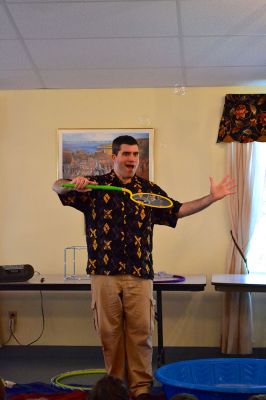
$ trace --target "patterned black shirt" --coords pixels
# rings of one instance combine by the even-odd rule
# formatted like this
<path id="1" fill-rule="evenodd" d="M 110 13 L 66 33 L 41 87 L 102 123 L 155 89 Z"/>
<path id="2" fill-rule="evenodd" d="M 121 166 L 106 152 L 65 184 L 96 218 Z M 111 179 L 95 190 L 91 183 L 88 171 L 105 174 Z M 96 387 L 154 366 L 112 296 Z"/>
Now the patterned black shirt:
<path id="1" fill-rule="evenodd" d="M 128 274 L 151 280 L 154 276 L 152 255 L 153 239 L 153 230 L 154 224 L 166 225 L 175 228 L 177 221 L 177 213 L 182 204 L 172 199 L 174 207 L 165 209 L 146 207 L 133 202 L 127 193 L 103 190 L 93 190 L 89 192 L 70 191 L 59 196 L 63 205 L 71 206 L 84 213 L 88 255 L 87 274 L 107 275 Z M 124 185 L 112 170 L 109 174 L 89 178 L 101 185 L 108 185 L 126 187 L 134 193 L 139 192 L 153 193 L 168 196 L 159 186 L 135 175 L 129 184 Z"/>

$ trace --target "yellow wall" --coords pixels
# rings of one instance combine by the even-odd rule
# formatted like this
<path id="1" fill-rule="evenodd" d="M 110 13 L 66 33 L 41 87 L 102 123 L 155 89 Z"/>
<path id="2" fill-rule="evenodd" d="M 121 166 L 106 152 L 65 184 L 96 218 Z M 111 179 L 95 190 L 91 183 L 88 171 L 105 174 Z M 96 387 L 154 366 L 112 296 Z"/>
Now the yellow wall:
<path id="1" fill-rule="evenodd" d="M 63 273 L 64 247 L 85 244 L 82 215 L 70 208 L 63 207 L 50 186 L 57 177 L 57 128 L 131 128 L 150 127 L 155 128 L 155 181 L 173 197 L 181 201 L 189 200 L 208 194 L 210 176 L 220 179 L 225 173 L 225 144 L 215 144 L 225 93 L 254 93 L 263 92 L 262 88 L 241 87 L 237 88 L 188 88 L 185 96 L 175 95 L 173 89 L 55 90 L 15 91 L 0 91 L 0 167 L 1 185 L 0 208 L 0 264 L 17 264 L 28 263 L 41 273 Z M 225 200 L 198 214 L 179 221 L 176 230 L 156 226 L 154 241 L 154 258 L 155 270 L 173 272 L 179 274 L 206 274 L 209 282 L 211 274 L 225 272 L 226 253 L 229 241 L 229 225 Z M 222 293 L 216 293 L 209 283 L 205 293 L 164 293 L 164 330 L 166 346 L 219 346 Z M 38 345 L 99 345 L 98 339 L 93 331 L 88 293 L 44 293 L 45 331 Z M 0 309 L 2 316 L 2 332 L 5 340 L 7 336 L 7 310 L 18 310 L 17 337 L 25 344 L 38 337 L 41 326 L 40 297 L 38 293 L 2 293 L 0 295 Z M 265 339 L 260 313 L 264 299 L 261 295 L 256 297 L 255 317 L 258 321 L 255 327 L 255 346 L 261 346 Z"/>

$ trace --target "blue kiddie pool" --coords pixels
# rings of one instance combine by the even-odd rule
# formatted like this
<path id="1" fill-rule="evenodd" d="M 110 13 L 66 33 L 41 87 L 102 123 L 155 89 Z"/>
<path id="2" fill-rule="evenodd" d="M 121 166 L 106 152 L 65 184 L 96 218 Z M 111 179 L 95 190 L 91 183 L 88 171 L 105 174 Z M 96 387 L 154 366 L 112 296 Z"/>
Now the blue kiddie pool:
<path id="1" fill-rule="evenodd" d="M 167 399 L 170 400 L 173 395 L 180 393 L 189 393 L 194 395 L 200 400 L 248 400 L 251 395 L 258 394 L 266 394 L 266 359 L 242 358 L 217 358 L 213 359 L 203 359 L 182 361 L 173 363 L 160 367 L 155 373 L 156 379 L 163 385 L 163 389 Z"/>

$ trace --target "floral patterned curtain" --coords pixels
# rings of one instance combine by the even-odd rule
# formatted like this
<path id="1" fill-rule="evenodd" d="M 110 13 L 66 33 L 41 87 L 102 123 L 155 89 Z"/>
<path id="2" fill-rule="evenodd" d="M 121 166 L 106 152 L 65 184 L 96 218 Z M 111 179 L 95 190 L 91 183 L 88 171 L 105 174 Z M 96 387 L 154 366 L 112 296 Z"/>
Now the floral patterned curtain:
<path id="1" fill-rule="evenodd" d="M 255 141 L 266 142 L 266 94 L 226 94 L 224 108 L 219 128 L 217 143 L 222 142 L 231 142 L 236 141 L 242 143 L 252 142 Z"/>

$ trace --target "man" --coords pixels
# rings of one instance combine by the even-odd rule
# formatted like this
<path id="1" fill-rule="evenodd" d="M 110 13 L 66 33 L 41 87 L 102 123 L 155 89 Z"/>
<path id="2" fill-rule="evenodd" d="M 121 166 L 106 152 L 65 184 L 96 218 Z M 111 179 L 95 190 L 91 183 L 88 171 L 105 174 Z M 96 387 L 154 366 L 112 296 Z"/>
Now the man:
<path id="1" fill-rule="evenodd" d="M 120 136 L 113 141 L 112 148 L 113 170 L 108 174 L 92 177 L 76 177 L 71 182 L 75 184 L 74 189 L 65 188 L 61 185 L 67 180 L 59 180 L 54 183 L 53 189 L 59 196 L 63 204 L 71 206 L 82 212 L 85 216 L 86 236 L 88 255 L 87 273 L 91 275 L 92 293 L 92 304 L 95 326 L 102 343 L 106 370 L 110 375 L 127 380 L 131 394 L 138 400 L 148 399 L 152 378 L 152 336 L 154 324 L 153 276 L 152 245 L 153 225 L 157 224 L 175 227 L 178 219 L 199 212 L 218 200 L 233 193 L 234 182 L 226 176 L 218 185 L 210 177 L 210 194 L 199 199 L 182 204 L 172 199 L 174 205 L 169 209 L 152 208 L 139 205 L 132 201 L 126 193 L 87 189 L 84 187 L 90 183 L 126 187 L 134 193 L 139 192 L 153 193 L 168 196 L 163 190 L 152 182 L 142 179 L 135 174 L 139 163 L 139 150 L 137 141 L 132 136 Z"/>

